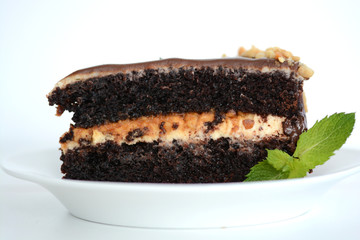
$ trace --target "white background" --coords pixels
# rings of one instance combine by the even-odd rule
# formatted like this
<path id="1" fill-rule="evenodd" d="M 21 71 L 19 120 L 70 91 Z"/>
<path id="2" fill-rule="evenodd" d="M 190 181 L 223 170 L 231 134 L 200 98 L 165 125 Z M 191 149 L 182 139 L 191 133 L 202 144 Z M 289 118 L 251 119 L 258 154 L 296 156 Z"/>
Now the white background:
<path id="1" fill-rule="evenodd" d="M 71 119 L 70 114 L 64 114 L 61 118 L 55 117 L 55 108 L 48 106 L 46 95 L 58 80 L 78 69 L 106 63 L 127 63 L 172 57 L 193 58 L 216 58 L 222 55 L 235 56 L 240 45 L 249 48 L 254 45 L 262 49 L 273 46 L 278 46 L 290 51 L 316 72 L 305 84 L 308 107 L 308 121 L 309 127 L 318 119 L 336 112 L 356 112 L 360 114 L 359 72 L 360 64 L 360 1 L 352 1 L 186 1 L 12 1 L 0 0 L 0 157 L 19 151 L 33 151 L 59 147 L 58 140 L 60 135 L 68 130 Z M 89 228 L 94 229 L 91 235 L 95 240 L 104 231 L 122 234 L 118 229 L 83 222 L 70 216 L 52 196 L 40 187 L 8 176 L 0 172 L 0 200 L 1 205 L 0 240 L 4 231 L 4 239 L 18 239 L 25 236 L 29 239 L 49 239 L 51 231 L 60 237 L 60 231 L 71 240 L 69 227 L 77 240 Z M 353 180 L 329 193 L 341 200 L 340 194 L 351 194 L 357 186 L 350 185 L 360 181 L 358 174 Z M 342 211 L 341 216 L 350 228 L 355 231 L 360 227 L 360 222 L 348 209 L 348 213 Z M 357 123 L 353 132 L 345 147 L 360 149 L 360 136 L 359 123 Z M 307 224 L 292 225 L 297 233 L 313 230 Z M 130 236 L 140 236 L 142 231 L 132 230 Z M 29 226 L 22 231 L 12 232 L 9 230 Z M 228 232 L 223 235 L 220 231 L 219 238 L 233 236 Z M 312 233 L 308 232 L 307 239 L 317 239 Z M 16 221 L 6 221 L 12 213 Z M 360 192 L 355 192 L 354 197 L 359 198 Z M 268 233 L 269 238 L 279 236 Z M 347 204 L 356 206 L 355 201 Z M 43 228 L 48 229 L 41 234 Z"/>

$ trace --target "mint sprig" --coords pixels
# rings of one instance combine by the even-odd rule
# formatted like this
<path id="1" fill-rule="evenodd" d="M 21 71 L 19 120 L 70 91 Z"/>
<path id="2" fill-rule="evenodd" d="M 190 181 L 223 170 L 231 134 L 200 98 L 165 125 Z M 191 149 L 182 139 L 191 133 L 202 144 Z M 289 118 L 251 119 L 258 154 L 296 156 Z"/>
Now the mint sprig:
<path id="1" fill-rule="evenodd" d="M 268 154 L 266 159 L 260 162 L 252 168 L 245 181 L 254 181 L 273 180 L 295 178 L 300 178 L 306 176 L 307 173 L 318 165 L 324 164 L 345 142 L 352 132 L 355 122 L 355 113 L 351 113 L 347 114 L 343 113 L 335 113 L 329 117 L 325 117 L 321 121 L 317 121 L 312 128 L 300 135 L 295 152 L 292 156 L 278 149 L 270 150 L 266 149 Z"/>

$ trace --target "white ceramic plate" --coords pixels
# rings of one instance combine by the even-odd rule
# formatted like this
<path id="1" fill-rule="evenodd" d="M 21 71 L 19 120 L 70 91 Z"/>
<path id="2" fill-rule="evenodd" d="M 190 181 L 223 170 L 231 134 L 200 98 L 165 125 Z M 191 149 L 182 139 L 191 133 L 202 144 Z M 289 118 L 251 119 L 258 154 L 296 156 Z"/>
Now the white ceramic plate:
<path id="1" fill-rule="evenodd" d="M 46 151 L 17 155 L 4 159 L 2 166 L 7 173 L 16 177 L 38 183 L 53 193 L 66 208 L 76 217 L 96 222 L 126 226 L 154 228 L 214 228 L 261 224 L 279 221 L 302 215 L 314 207 L 319 199 L 330 187 L 341 179 L 360 171 L 360 150 L 342 149 L 325 164 L 316 168 L 313 173 L 306 177 L 301 179 L 243 183 L 201 184 L 160 184 L 138 183 L 121 183 L 67 180 L 61 179 L 59 154 L 58 150 Z"/>

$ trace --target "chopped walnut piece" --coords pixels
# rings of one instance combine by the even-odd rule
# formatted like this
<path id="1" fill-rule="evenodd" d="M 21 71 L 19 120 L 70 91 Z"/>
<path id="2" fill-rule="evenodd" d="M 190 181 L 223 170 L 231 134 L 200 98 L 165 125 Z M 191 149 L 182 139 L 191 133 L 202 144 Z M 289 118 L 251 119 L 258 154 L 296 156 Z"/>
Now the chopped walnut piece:
<path id="1" fill-rule="evenodd" d="M 279 62 L 283 63 L 285 60 L 285 58 L 283 57 L 279 57 L 278 60 Z"/>
<path id="2" fill-rule="evenodd" d="M 238 56 L 242 56 L 242 54 L 247 50 L 243 47 L 240 47 L 238 51 Z"/>
<path id="3" fill-rule="evenodd" d="M 268 48 L 264 51 L 263 51 L 259 49 L 252 45 L 251 49 L 247 50 L 244 47 L 240 47 L 238 51 L 238 56 L 253 58 L 259 58 L 263 57 L 275 59 L 281 62 L 283 62 L 286 60 L 298 61 L 301 59 L 297 56 L 295 56 L 290 52 L 285 50 L 277 47 Z"/>
<path id="4" fill-rule="evenodd" d="M 241 47 L 238 52 L 239 54 L 241 51 L 241 55 L 239 56 L 251 58 L 255 58 L 258 53 L 262 52 L 262 51 L 254 46 L 252 46 L 252 48 L 248 50 L 246 50 L 243 48 L 244 49 L 240 51 Z"/>
<path id="5" fill-rule="evenodd" d="M 227 116 L 228 117 L 234 117 L 238 114 L 233 110 L 229 110 L 231 111 L 228 111 Z"/>
<path id="6" fill-rule="evenodd" d="M 242 122 L 246 130 L 247 129 L 251 129 L 254 125 L 254 120 L 248 119 L 244 119 Z"/>
<path id="7" fill-rule="evenodd" d="M 304 108 L 305 112 L 308 112 L 307 101 L 306 96 L 304 91 L 303 93 L 302 97 L 303 95 L 303 100 Z"/>
<path id="8" fill-rule="evenodd" d="M 298 73 L 303 77 L 308 79 L 309 78 L 312 76 L 313 76 L 314 72 L 313 70 L 304 64 L 301 64 L 299 68 L 298 69 Z"/>
<path id="9" fill-rule="evenodd" d="M 264 58 L 265 57 L 265 53 L 263 52 L 258 52 L 255 56 L 256 59 L 260 58 Z"/>
<path id="10" fill-rule="evenodd" d="M 258 59 L 259 58 L 264 58 L 275 59 L 281 63 L 284 63 L 286 60 L 290 65 L 294 62 L 299 62 L 301 57 L 295 56 L 290 52 L 280 48 L 276 47 L 268 48 L 264 51 L 263 51 L 259 49 L 252 45 L 251 49 L 247 50 L 243 47 L 240 47 L 238 51 L 238 56 Z M 307 79 L 311 77 L 314 73 L 312 69 L 308 67 L 304 64 L 300 64 L 298 70 L 298 74 Z"/>

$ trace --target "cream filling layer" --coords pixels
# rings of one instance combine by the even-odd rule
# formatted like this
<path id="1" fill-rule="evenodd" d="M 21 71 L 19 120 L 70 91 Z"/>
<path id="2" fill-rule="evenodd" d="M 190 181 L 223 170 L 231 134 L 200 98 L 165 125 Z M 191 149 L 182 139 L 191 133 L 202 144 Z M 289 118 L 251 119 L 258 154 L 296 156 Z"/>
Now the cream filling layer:
<path id="1" fill-rule="evenodd" d="M 171 144 L 173 140 L 188 142 L 197 142 L 211 139 L 215 140 L 222 137 L 237 140 L 247 140 L 260 141 L 261 139 L 269 137 L 286 138 L 283 131 L 283 123 L 286 117 L 281 117 L 270 115 L 265 118 L 255 114 L 237 112 L 229 112 L 220 119 L 219 123 L 213 122 L 216 117 L 214 112 L 208 112 L 204 113 L 192 113 L 174 114 L 143 117 L 132 120 L 122 120 L 115 123 L 108 123 L 100 126 L 96 126 L 89 128 L 72 128 L 73 134 L 73 139 L 61 144 L 61 149 L 65 152 L 70 149 L 73 149 L 85 144 L 92 145 L 103 143 L 110 140 L 115 142 L 119 145 L 125 143 L 130 145 L 140 142 L 148 142 L 158 141 L 162 144 Z"/>

